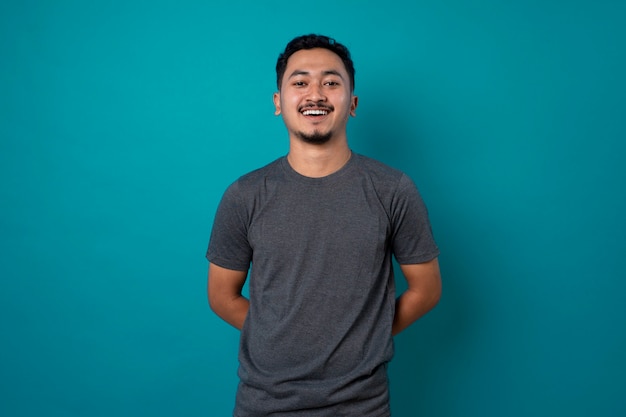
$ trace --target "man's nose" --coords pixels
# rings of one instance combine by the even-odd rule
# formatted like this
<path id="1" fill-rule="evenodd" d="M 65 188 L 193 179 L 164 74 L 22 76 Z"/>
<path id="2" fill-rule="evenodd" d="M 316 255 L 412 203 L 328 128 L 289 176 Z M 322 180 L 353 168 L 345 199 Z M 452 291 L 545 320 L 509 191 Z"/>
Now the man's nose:
<path id="1" fill-rule="evenodd" d="M 318 101 L 325 101 L 326 97 L 323 90 L 323 86 L 320 84 L 314 83 L 310 85 L 309 96 L 309 100 L 317 102 Z"/>

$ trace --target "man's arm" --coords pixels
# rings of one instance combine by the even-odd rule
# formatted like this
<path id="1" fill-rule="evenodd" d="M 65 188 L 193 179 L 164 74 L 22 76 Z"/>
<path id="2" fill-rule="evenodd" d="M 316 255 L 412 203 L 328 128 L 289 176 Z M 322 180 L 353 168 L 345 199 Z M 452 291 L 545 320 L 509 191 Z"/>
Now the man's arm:
<path id="1" fill-rule="evenodd" d="M 433 308 L 439 301 L 441 293 L 441 282 L 439 266 L 437 257 L 429 262 L 418 264 L 410 264 L 400 265 L 402 272 L 406 279 L 408 284 L 408 288 L 396 301 L 395 314 L 392 329 L 392 334 L 396 335 L 406 328 Z"/>
<path id="2" fill-rule="evenodd" d="M 249 301 L 241 293 L 243 287 L 247 276 L 247 271 L 240 271 L 223 268 L 210 262 L 208 276 L 208 298 L 211 309 L 222 319 L 236 328 L 241 330 L 249 309 Z"/>

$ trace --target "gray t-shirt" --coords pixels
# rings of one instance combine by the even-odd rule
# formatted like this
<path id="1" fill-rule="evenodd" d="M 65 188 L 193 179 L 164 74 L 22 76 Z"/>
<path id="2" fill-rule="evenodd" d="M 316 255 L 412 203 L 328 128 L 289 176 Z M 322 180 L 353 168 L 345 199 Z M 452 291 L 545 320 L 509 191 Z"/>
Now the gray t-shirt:
<path id="1" fill-rule="evenodd" d="M 251 266 L 249 278 L 250 309 L 241 333 L 239 360 L 239 384 L 234 417 L 282 416 L 333 417 L 345 416 L 378 417 L 390 415 L 386 365 L 393 355 L 392 325 L 395 302 L 392 254 L 400 264 L 422 263 L 434 259 L 439 252 L 432 236 L 426 208 L 413 182 L 403 173 L 367 157 L 354 154 L 348 163 L 339 171 L 323 178 L 309 178 L 295 172 L 284 157 L 239 179 L 227 189 L 217 211 L 207 254 L 211 262 L 224 268 L 245 271 Z"/>

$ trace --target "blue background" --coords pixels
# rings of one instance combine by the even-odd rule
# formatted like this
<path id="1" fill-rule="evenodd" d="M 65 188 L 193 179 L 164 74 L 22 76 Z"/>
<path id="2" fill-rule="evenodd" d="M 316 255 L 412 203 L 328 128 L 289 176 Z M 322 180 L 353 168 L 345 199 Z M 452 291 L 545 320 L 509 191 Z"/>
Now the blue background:
<path id="1" fill-rule="evenodd" d="M 331 3 L 236 1 L 24 1 L 0 5 L 0 337 L 0 416 L 230 416 L 236 385 L 238 333 L 211 313 L 206 302 L 206 247 L 215 209 L 225 187 L 242 174 L 287 153 L 287 136 L 281 119 L 273 116 L 274 68 L 277 55 L 291 37 L 310 32 L 326 33 L 351 47 L 357 70 L 356 89 L 361 104 L 348 129 L 352 148 L 407 172 L 417 183 L 429 207 L 441 253 L 444 293 L 438 308 L 396 339 L 397 354 L 390 368 L 394 416 L 626 416 L 626 226 L 625 222 L 626 156 L 626 6 L 624 1 L 347 1 Z"/>

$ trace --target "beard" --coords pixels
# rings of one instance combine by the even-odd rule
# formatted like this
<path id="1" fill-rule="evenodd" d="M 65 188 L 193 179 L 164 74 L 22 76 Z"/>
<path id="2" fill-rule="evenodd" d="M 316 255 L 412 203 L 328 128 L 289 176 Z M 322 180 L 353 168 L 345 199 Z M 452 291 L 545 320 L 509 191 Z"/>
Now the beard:
<path id="1" fill-rule="evenodd" d="M 296 135 L 303 141 L 310 144 L 319 145 L 327 143 L 331 139 L 332 135 L 331 131 L 324 133 L 316 130 L 312 133 L 296 132 Z"/>

